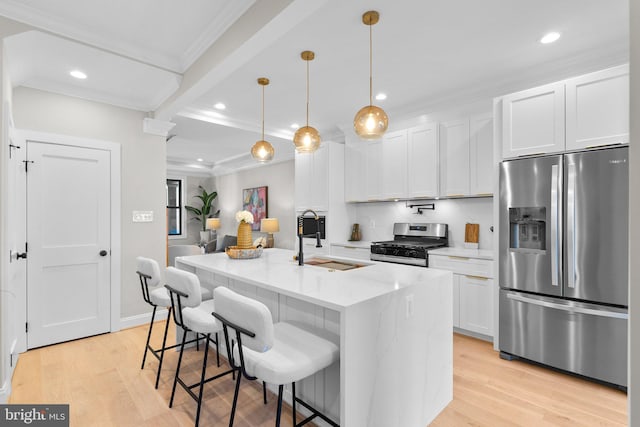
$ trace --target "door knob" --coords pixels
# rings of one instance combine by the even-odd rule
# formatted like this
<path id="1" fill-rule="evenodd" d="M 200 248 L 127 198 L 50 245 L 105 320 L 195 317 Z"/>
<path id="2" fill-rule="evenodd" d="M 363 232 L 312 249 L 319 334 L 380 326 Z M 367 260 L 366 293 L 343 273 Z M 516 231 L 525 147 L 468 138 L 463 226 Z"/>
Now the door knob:
<path id="1" fill-rule="evenodd" d="M 99 253 L 99 255 L 103 257 L 107 255 L 109 253 L 105 250 L 101 250 Z"/>
<path id="2" fill-rule="evenodd" d="M 27 258 L 27 254 L 26 252 L 24 253 L 17 253 L 16 255 L 16 259 L 25 259 Z"/>

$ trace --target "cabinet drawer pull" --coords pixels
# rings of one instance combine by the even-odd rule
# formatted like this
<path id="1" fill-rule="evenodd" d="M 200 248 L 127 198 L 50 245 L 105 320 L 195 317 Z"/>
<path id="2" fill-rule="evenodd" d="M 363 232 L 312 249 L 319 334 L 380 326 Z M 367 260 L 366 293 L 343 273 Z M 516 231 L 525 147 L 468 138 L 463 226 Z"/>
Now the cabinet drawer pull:
<path id="1" fill-rule="evenodd" d="M 447 197 L 463 197 L 466 195 L 462 194 L 447 194 Z"/>
<path id="2" fill-rule="evenodd" d="M 449 259 L 457 260 L 461 260 L 468 261 L 469 259 L 468 257 L 452 256 L 448 256 Z"/>
<path id="3" fill-rule="evenodd" d="M 493 193 L 477 193 L 476 196 L 486 197 L 493 196 Z"/>
<path id="4" fill-rule="evenodd" d="M 485 280 L 483 281 L 489 280 L 489 278 L 480 276 L 470 275 L 465 275 L 467 278 L 481 280 Z"/>

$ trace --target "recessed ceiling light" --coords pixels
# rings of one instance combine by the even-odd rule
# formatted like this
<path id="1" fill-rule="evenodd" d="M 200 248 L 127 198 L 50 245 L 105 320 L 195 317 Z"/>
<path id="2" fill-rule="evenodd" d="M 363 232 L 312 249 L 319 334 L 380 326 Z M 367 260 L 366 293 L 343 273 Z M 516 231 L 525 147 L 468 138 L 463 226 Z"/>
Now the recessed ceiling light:
<path id="1" fill-rule="evenodd" d="M 560 33 L 556 32 L 550 32 L 546 34 L 540 39 L 540 43 L 545 44 L 553 43 L 553 42 L 557 41 L 560 37 Z"/>
<path id="2" fill-rule="evenodd" d="M 385 100 L 387 97 L 387 95 L 383 93 L 378 93 L 375 97 L 376 100 Z"/>
<path id="3" fill-rule="evenodd" d="M 289 126 L 293 129 L 298 129 L 300 127 L 299 124 L 295 123 L 294 123 Z"/>
<path id="4" fill-rule="evenodd" d="M 87 75 L 83 72 L 79 70 L 72 70 L 70 73 L 71 76 L 78 79 L 86 79 L 87 77 Z"/>
<path id="5" fill-rule="evenodd" d="M 223 103 L 219 102 L 215 104 L 214 107 L 215 108 L 219 110 L 224 110 L 226 109 L 226 105 Z"/>
<path id="6" fill-rule="evenodd" d="M 203 159 L 201 158 L 197 158 L 198 163 L 199 162 L 203 162 Z"/>

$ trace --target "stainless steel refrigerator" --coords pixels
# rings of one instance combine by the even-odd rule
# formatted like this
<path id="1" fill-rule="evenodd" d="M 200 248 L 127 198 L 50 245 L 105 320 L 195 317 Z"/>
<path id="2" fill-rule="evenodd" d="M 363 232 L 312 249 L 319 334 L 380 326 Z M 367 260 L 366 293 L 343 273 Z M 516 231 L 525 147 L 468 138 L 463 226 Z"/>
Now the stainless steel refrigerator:
<path id="1" fill-rule="evenodd" d="M 500 169 L 499 302 L 499 347 L 503 358 L 520 357 L 623 387 L 627 386 L 628 263 L 628 147 L 613 148 L 504 161 Z"/>

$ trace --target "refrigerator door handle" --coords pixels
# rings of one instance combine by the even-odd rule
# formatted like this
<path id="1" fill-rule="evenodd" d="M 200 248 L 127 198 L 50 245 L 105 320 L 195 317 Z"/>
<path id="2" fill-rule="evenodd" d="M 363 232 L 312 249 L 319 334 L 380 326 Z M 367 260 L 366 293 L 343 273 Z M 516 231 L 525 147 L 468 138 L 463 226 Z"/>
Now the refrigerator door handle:
<path id="1" fill-rule="evenodd" d="M 507 293 L 506 297 L 512 300 L 544 307 L 549 308 L 556 309 L 573 313 L 592 315 L 596 316 L 613 318 L 624 319 L 628 319 L 628 313 L 595 309 L 585 307 L 561 304 L 543 300 L 526 297 L 515 293 Z"/>
<path id="2" fill-rule="evenodd" d="M 562 257 L 560 243 L 562 239 L 561 232 L 561 228 L 558 222 L 562 216 L 560 211 L 561 207 L 561 203 L 558 202 L 562 200 L 561 177 L 560 165 L 552 165 L 551 188 L 551 267 L 552 271 L 551 278 L 551 286 L 559 286 L 560 282 L 559 278 L 560 274 L 560 261 Z"/>
<path id="3" fill-rule="evenodd" d="M 575 258 L 576 252 L 575 237 L 575 226 L 576 194 L 576 165 L 572 163 L 568 165 L 567 205 L 567 283 L 568 288 L 576 288 L 576 262 Z"/>

